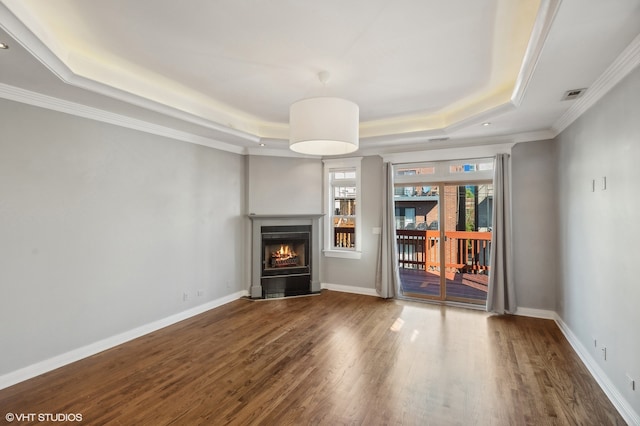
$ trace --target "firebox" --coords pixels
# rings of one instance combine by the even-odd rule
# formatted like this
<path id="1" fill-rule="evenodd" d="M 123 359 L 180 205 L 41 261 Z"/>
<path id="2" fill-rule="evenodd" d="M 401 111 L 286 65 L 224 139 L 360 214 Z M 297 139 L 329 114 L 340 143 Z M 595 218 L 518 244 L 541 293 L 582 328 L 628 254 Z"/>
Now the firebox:
<path id="1" fill-rule="evenodd" d="M 310 245 L 311 237 L 311 225 L 295 225 L 291 226 L 261 226 L 262 252 L 261 262 L 262 266 L 261 276 L 262 298 L 270 298 L 309 294 L 311 289 Z"/>

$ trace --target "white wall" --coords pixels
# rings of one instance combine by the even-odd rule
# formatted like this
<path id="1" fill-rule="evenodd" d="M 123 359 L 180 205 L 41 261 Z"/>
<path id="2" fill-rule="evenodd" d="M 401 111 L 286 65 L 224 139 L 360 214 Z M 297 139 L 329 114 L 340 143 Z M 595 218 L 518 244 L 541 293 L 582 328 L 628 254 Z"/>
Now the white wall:
<path id="1" fill-rule="evenodd" d="M 556 170 L 555 146 L 553 141 L 518 143 L 512 149 L 512 199 L 514 271 L 517 304 L 519 308 L 537 309 L 554 312 L 556 304 L 557 264 L 558 251 L 556 238 L 557 232 L 557 210 L 555 194 Z"/>
<path id="2" fill-rule="evenodd" d="M 244 222 L 244 159 L 240 156 L 0 99 L 0 342 L 0 376 L 13 371 L 245 289 L 244 264 Z M 190 300 L 182 301 L 185 290 Z M 204 295 L 197 297 L 197 290 L 204 290 Z"/>
<path id="3" fill-rule="evenodd" d="M 640 248 L 640 199 L 638 192 L 640 181 L 640 83 L 640 69 L 636 69 L 594 106 L 557 137 L 558 173 L 557 201 L 559 208 L 559 225 L 558 242 L 560 250 L 558 298 L 557 311 L 562 320 L 596 361 L 620 394 L 630 403 L 636 413 L 640 413 L 640 282 L 638 271 Z M 636 392 L 631 391 L 626 378 L 627 372 L 636 379 Z M 601 179 L 607 177 L 606 191 L 602 189 Z M 607 361 L 602 356 L 602 347 L 607 347 Z M 592 192 L 592 179 L 596 179 L 596 191 Z M 594 337 L 598 346 L 594 347 Z"/>

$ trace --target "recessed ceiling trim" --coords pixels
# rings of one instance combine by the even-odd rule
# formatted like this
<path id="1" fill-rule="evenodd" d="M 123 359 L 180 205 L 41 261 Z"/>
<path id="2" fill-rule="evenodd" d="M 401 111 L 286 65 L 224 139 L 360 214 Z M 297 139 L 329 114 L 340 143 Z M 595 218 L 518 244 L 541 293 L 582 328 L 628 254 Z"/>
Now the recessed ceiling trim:
<path id="1" fill-rule="evenodd" d="M 452 133 L 456 131 L 470 126 L 479 124 L 493 120 L 497 116 L 516 109 L 516 106 L 511 102 L 506 102 L 472 116 L 466 118 L 453 123 L 444 129 L 448 133 Z"/>
<path id="2" fill-rule="evenodd" d="M 395 163 L 402 163 L 424 161 L 431 161 L 435 158 L 445 158 L 452 159 L 485 157 L 494 155 L 500 152 L 509 152 L 515 144 L 553 139 L 554 135 L 549 129 L 540 131 L 527 132 L 511 135 L 506 135 L 495 137 L 461 139 L 409 146 L 389 147 L 381 152 L 380 150 L 373 152 L 360 149 L 362 155 L 380 155 L 384 161 L 391 161 Z"/>
<path id="3" fill-rule="evenodd" d="M 0 26 L 26 50 L 62 81 L 67 84 L 131 104 L 143 108 L 194 124 L 254 143 L 259 143 L 259 137 L 255 135 L 227 126 L 222 125 L 195 115 L 110 86 L 84 77 L 76 74 L 62 61 L 15 16 L 4 4 L 0 3 Z"/>
<path id="4" fill-rule="evenodd" d="M 4 30 L 26 50 L 37 59 L 55 75 L 64 82 L 64 75 L 58 71 L 66 69 L 66 67 L 62 61 L 48 49 L 44 47 L 44 45 L 4 4 L 0 2 L 0 26 Z"/>
<path id="5" fill-rule="evenodd" d="M 53 50 L 31 32 L 23 22 L 35 26 L 34 22 L 29 23 L 29 10 L 18 2 L 12 2 L 12 10 L 21 17 L 21 21 L 4 5 L 0 5 L 0 16 L 5 22 L 5 15 L 10 15 L 7 26 L 11 28 L 10 33 L 40 61 L 65 83 L 119 100 L 156 112 L 191 123 L 258 143 L 261 137 L 282 137 L 284 132 L 279 126 L 254 120 L 245 120 L 229 115 L 229 120 L 220 120 L 218 116 L 206 118 L 198 111 L 215 111 L 211 107 L 201 100 L 189 98 L 189 102 L 182 102 L 184 108 L 177 103 L 171 107 L 168 102 L 149 99 L 146 95 L 141 95 L 100 82 L 88 75 L 84 76 L 76 73 L 64 62 L 73 56 L 70 52 L 66 52 L 66 59 L 57 57 Z M 482 109 L 490 108 L 496 104 L 489 105 L 487 98 L 469 105 L 462 105 L 458 110 L 438 116 L 422 116 L 417 119 L 411 118 L 366 122 L 361 123 L 364 137 L 399 133 L 397 129 L 400 122 L 405 124 L 407 119 L 414 122 L 408 128 L 404 128 L 401 132 L 442 129 L 459 121 L 473 116 Z M 534 65 L 542 46 L 531 47 L 531 42 L 544 43 L 544 37 L 537 39 L 530 39 L 527 49 L 535 53 Z M 538 19 L 542 8 L 559 4 L 560 0 L 541 0 L 541 7 L 538 11 Z M 541 24 L 536 21 L 533 26 L 546 28 L 551 22 L 545 22 Z M 513 86 L 508 89 L 509 96 L 513 93 Z M 55 40 L 48 40 L 48 42 L 55 44 Z M 219 115 L 226 115 L 222 110 Z"/>
<path id="6" fill-rule="evenodd" d="M 242 155 L 245 151 L 244 147 L 212 139 L 162 126 L 114 113 L 52 97 L 38 93 L 0 83 L 0 97 L 9 100 L 24 103 L 30 105 L 102 122 L 147 133 L 217 149 Z"/>
<path id="7" fill-rule="evenodd" d="M 543 49 L 543 44 L 557 42 L 556 36 L 566 33 L 568 16 L 575 17 L 580 8 L 575 2 L 558 0 L 535 0 L 535 8 L 530 6 L 526 30 L 531 36 L 520 40 L 518 53 L 523 57 L 522 63 L 513 62 L 513 67 L 501 86 L 493 86 L 493 92 L 476 92 L 477 98 L 467 97 L 440 110 L 425 107 L 424 112 L 391 119 L 373 120 L 361 123 L 362 151 L 374 154 L 406 147 L 410 150 L 417 150 L 430 137 L 445 134 L 452 137 L 448 144 L 458 146 L 468 144 L 470 139 L 460 139 L 475 134 L 474 143 L 485 143 L 482 134 L 515 132 L 520 119 L 520 104 L 523 112 L 543 96 L 526 96 L 527 89 L 539 83 L 538 79 L 550 74 L 548 60 L 539 61 L 540 57 L 547 58 L 547 53 L 554 53 L 555 43 Z M 87 78 L 73 72 L 84 68 L 77 68 L 75 59 L 69 62 L 65 52 L 78 55 L 82 50 L 65 49 L 66 32 L 46 34 L 31 24 L 48 24 L 47 16 L 33 15 L 43 21 L 24 19 L 23 11 L 29 19 L 30 5 L 37 4 L 18 0 L 0 0 L 0 24 L 14 40 L 6 40 L 22 55 L 22 46 L 62 82 L 170 117 L 207 129 L 207 138 L 199 142 L 198 130 L 172 134 L 173 129 L 159 129 L 142 130 L 150 123 L 126 117 L 100 117 L 107 112 L 76 104 L 81 111 L 67 111 L 65 106 L 46 106 L 39 100 L 27 99 L 32 95 L 24 92 L 15 100 L 98 120 L 154 133 L 177 139 L 209 146 L 208 140 L 236 147 L 231 152 L 251 152 L 262 140 L 274 141 L 254 154 L 259 155 L 281 151 L 279 155 L 289 154 L 286 144 L 289 129 L 286 123 L 266 120 L 260 121 L 259 117 L 239 115 L 235 118 L 247 121 L 222 120 L 215 113 L 216 99 L 202 96 L 191 99 L 192 93 L 178 94 L 176 103 L 166 96 L 146 98 L 145 92 L 128 91 L 117 83 L 103 84 L 101 77 Z M 629 53 L 606 70 L 580 99 L 576 99 L 571 106 L 564 104 L 565 114 L 558 118 L 559 111 L 547 119 L 540 119 L 520 128 L 544 127 L 552 138 L 569 125 L 638 65 L 638 51 Z M 477 126 L 483 121 L 496 122 L 495 129 L 490 132 Z M 603 63 L 596 69 L 591 68 L 591 77 L 602 71 Z M 575 33 L 594 37 L 600 35 L 582 31 Z M 235 109 L 223 110 L 219 113 L 232 115 Z M 550 32 L 551 25 L 556 22 L 558 32 Z M 502 121 L 498 115 L 511 111 Z M 560 87 L 565 88 L 575 86 L 564 82 Z M 176 89 L 171 83 L 169 88 L 160 87 L 169 91 Z M 592 17 L 587 12 L 578 16 Z M 636 50 L 640 45 L 640 41 L 636 38 Z M 633 34 L 626 25 L 626 34 Z M 562 2 L 563 11 L 557 13 Z M 22 80 L 14 78 L 9 83 Z M 102 62 L 102 56 L 94 65 Z M 552 128 L 548 124 L 555 119 Z M 494 41 L 494 47 L 500 45 Z M 10 95 L 1 95 L 8 99 Z M 213 103 L 207 104 L 209 98 Z M 228 150 L 221 146 L 216 148 Z"/>
<path id="8" fill-rule="evenodd" d="M 543 0 L 533 27 L 530 41 L 527 47 L 520 71 L 517 78 L 511 99 L 515 106 L 520 106 L 524 98 L 526 91 L 534 72 L 553 22 L 559 8 L 561 0 Z"/>
<path id="9" fill-rule="evenodd" d="M 623 51 L 616 59 L 594 82 L 583 95 L 576 99 L 572 106 L 551 126 L 556 136 L 565 129 L 592 106 L 633 70 L 640 65 L 640 33 Z"/>

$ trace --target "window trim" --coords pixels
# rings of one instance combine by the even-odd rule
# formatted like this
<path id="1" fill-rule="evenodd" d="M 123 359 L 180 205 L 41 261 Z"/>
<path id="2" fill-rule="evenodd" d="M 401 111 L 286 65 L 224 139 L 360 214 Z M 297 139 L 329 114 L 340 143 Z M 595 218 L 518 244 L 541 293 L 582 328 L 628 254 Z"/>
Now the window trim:
<path id="1" fill-rule="evenodd" d="M 360 259 L 362 254 L 361 250 L 362 244 L 361 238 L 362 234 L 362 204 L 361 175 L 361 161 L 363 157 L 351 157 L 353 158 L 330 159 L 323 160 L 324 166 L 324 195 L 325 199 L 324 206 L 325 211 L 324 222 L 324 246 L 323 253 L 325 257 L 329 257 L 351 259 Z M 354 218 L 355 224 L 354 236 L 355 236 L 355 248 L 343 248 L 333 247 L 333 220 L 334 216 L 333 209 L 333 187 L 331 179 L 331 172 L 338 169 L 355 169 L 356 175 L 355 179 L 356 195 L 355 200 L 356 206 Z"/>

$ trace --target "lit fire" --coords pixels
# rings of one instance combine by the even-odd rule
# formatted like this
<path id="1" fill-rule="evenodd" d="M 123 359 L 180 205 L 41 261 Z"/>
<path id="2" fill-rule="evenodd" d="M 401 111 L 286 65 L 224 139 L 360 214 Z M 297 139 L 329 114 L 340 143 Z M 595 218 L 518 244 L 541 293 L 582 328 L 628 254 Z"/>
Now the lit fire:
<path id="1" fill-rule="evenodd" d="M 297 265 L 298 255 L 287 245 L 281 245 L 280 249 L 271 253 L 271 267 L 278 267 L 293 266 Z"/>
<path id="2" fill-rule="evenodd" d="M 282 259 L 288 259 L 292 258 L 297 257 L 297 254 L 287 245 L 281 245 L 280 249 L 274 252 L 272 255 L 273 258 Z"/>

